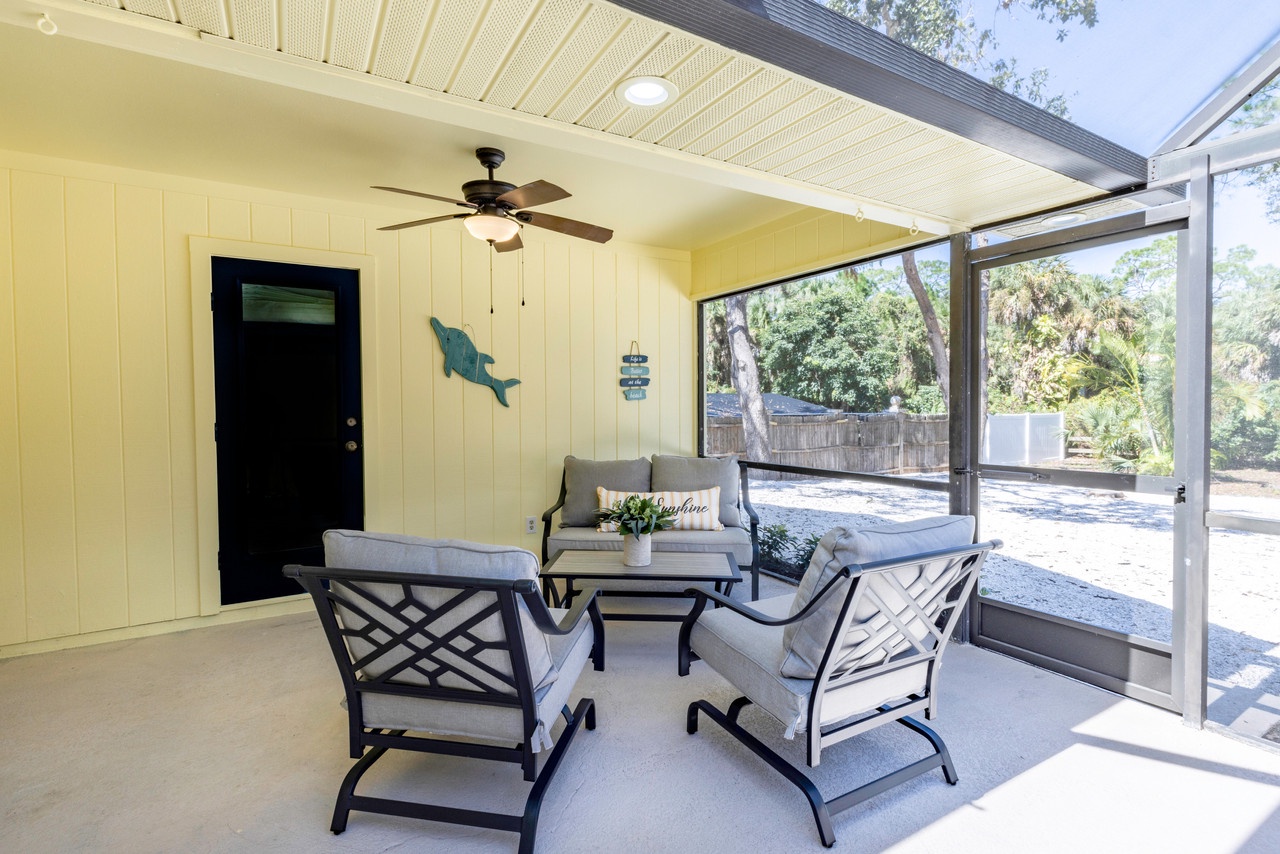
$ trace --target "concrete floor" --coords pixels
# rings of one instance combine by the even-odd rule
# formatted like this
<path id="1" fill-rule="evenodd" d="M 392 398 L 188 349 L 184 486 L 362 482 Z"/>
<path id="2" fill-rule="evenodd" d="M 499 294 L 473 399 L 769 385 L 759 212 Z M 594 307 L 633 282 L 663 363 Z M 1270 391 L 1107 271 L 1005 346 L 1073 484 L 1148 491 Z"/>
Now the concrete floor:
<path id="1" fill-rule="evenodd" d="M 333 837 L 327 829 L 337 787 L 349 764 L 338 676 L 315 617 L 303 614 L 0 661 L 0 852 L 120 851 L 127 852 L 515 851 L 515 835 L 355 813 L 345 834 Z M 945 656 L 937 729 L 947 740 L 959 771 L 960 785 L 949 788 L 936 771 L 836 817 L 837 848 L 851 852 L 1280 852 L 1280 753 L 1185 727 L 1176 716 L 976 648 L 952 645 Z M 545 802 L 538 837 L 539 852 L 789 852 L 822 850 L 804 800 L 790 785 L 711 724 L 692 737 L 684 732 L 684 709 L 691 700 L 706 696 L 723 707 L 732 697 L 727 685 L 700 663 L 688 679 L 675 676 L 675 624 L 608 623 L 608 671 L 583 673 L 576 695 L 596 698 L 599 727 L 579 733 Z M 438 798 L 440 802 L 518 811 L 528 790 L 513 765 L 391 754 L 366 776 L 365 793 Z M 885 727 L 826 752 L 814 776 L 827 796 L 921 755 L 916 738 L 900 727 Z M 743 723 L 800 762 L 800 744 L 782 742 L 780 725 L 750 709 Z"/>

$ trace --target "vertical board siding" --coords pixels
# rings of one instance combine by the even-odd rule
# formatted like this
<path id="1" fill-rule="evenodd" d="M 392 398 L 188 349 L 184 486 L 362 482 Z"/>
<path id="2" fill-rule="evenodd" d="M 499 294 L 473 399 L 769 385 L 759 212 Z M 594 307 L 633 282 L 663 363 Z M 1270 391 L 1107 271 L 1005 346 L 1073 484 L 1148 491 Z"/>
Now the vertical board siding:
<path id="1" fill-rule="evenodd" d="M 174 594 L 173 510 L 170 456 L 168 349 L 164 259 L 162 194 L 158 190 L 121 186 L 116 193 L 117 268 L 120 283 L 119 322 L 123 434 L 125 528 L 128 546 L 128 594 L 131 625 L 175 619 Z"/>
<path id="2" fill-rule="evenodd" d="M 24 565 L 23 495 L 20 456 L 18 408 L 18 382 L 16 358 L 15 291 L 12 243 L 11 172 L 0 167 L 0 531 L 5 532 L 0 538 L 0 645 L 21 643 L 27 640 Z"/>
<path id="3" fill-rule="evenodd" d="M 205 381 L 197 381 L 194 348 L 211 346 L 200 328 L 208 294 L 192 292 L 190 239 L 202 237 L 366 255 L 373 259 L 374 281 L 361 281 L 365 382 L 378 411 L 365 411 L 366 528 L 429 536 L 466 538 L 538 549 L 538 537 L 525 534 L 524 517 L 540 515 L 558 495 L 564 455 L 628 458 L 655 453 L 693 453 L 695 372 L 690 257 L 684 253 L 556 239 L 528 241 L 524 252 L 497 255 L 454 225 L 383 233 L 365 216 L 325 210 L 311 199 L 285 206 L 278 195 L 225 187 L 211 194 L 181 179 L 157 179 L 143 188 L 102 167 L 25 170 L 0 162 L 0 529 L 0 647 L 168 621 L 210 612 L 208 580 L 199 570 L 210 544 L 207 484 L 197 484 L 197 462 L 213 452 L 198 443 L 197 412 L 212 412 Z M 466 332 L 494 361 L 487 369 L 498 379 L 519 378 L 503 408 L 490 387 L 443 374 L 443 355 L 428 322 L 432 315 Z M 646 401 L 624 402 L 618 385 L 620 357 L 635 339 L 650 358 L 652 384 Z"/>
<path id="4" fill-rule="evenodd" d="M 123 426 L 117 313 L 119 302 L 116 273 L 115 195 L 112 184 L 68 179 L 66 186 L 67 265 L 73 445 L 79 632 L 89 632 L 129 625 L 129 614 L 124 504 Z"/>
<path id="5" fill-rule="evenodd" d="M 692 292 L 695 299 L 711 297 L 875 255 L 917 241 L 905 228 L 840 214 L 806 212 L 794 214 L 721 243 L 695 251 L 692 257 Z"/>
<path id="6" fill-rule="evenodd" d="M 164 265 L 168 351 L 168 375 L 171 491 L 173 516 L 174 604 L 176 618 L 200 614 L 200 594 L 196 476 L 195 407 L 192 380 L 194 370 L 192 346 L 178 346 L 173 342 L 191 342 L 193 298 L 189 278 L 191 265 L 189 236 L 206 234 L 208 226 L 208 205 L 205 197 L 187 193 L 165 192 L 164 197 Z"/>
<path id="7" fill-rule="evenodd" d="M 69 348 L 64 219 L 64 181 L 59 177 L 18 172 L 13 175 L 11 192 L 15 209 L 12 219 L 14 298 L 19 437 L 25 578 L 26 626 L 28 640 L 79 632 L 76 568 L 74 486 L 72 451 Z"/>

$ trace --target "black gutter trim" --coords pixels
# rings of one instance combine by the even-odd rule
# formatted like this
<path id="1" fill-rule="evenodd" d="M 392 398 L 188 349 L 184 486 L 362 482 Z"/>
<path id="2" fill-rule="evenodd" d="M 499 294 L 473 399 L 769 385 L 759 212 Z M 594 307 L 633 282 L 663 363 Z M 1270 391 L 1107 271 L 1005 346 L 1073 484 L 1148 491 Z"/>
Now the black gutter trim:
<path id="1" fill-rule="evenodd" d="M 609 0 L 614 5 L 697 36 L 753 58 L 1099 188 L 1114 191 L 1145 185 L 1147 177 L 1146 158 L 905 46 L 824 7 L 814 0 Z"/>

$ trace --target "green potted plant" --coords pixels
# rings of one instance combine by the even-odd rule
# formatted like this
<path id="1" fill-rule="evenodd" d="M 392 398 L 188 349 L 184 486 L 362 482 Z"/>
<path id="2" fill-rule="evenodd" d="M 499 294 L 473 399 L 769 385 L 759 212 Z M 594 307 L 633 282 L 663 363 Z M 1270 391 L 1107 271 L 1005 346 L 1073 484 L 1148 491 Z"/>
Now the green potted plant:
<path id="1" fill-rule="evenodd" d="M 676 509 L 665 506 L 652 498 L 633 494 L 614 502 L 610 507 L 596 511 L 600 523 L 611 523 L 617 526 L 618 531 L 623 537 L 623 564 L 629 566 L 648 566 L 651 562 L 651 533 L 674 526 L 677 513 Z"/>

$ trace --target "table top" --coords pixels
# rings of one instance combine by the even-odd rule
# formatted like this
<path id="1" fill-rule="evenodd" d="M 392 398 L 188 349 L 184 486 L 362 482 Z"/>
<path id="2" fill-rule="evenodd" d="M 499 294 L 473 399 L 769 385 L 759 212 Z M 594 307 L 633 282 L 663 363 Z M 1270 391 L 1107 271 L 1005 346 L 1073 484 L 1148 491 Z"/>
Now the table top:
<path id="1" fill-rule="evenodd" d="M 541 572 L 541 576 L 555 578 L 639 578 L 655 580 L 722 581 L 741 581 L 742 577 L 732 551 L 716 552 L 684 552 L 652 551 L 650 565 L 639 567 L 623 565 L 621 550 L 562 550 L 549 560 Z"/>

